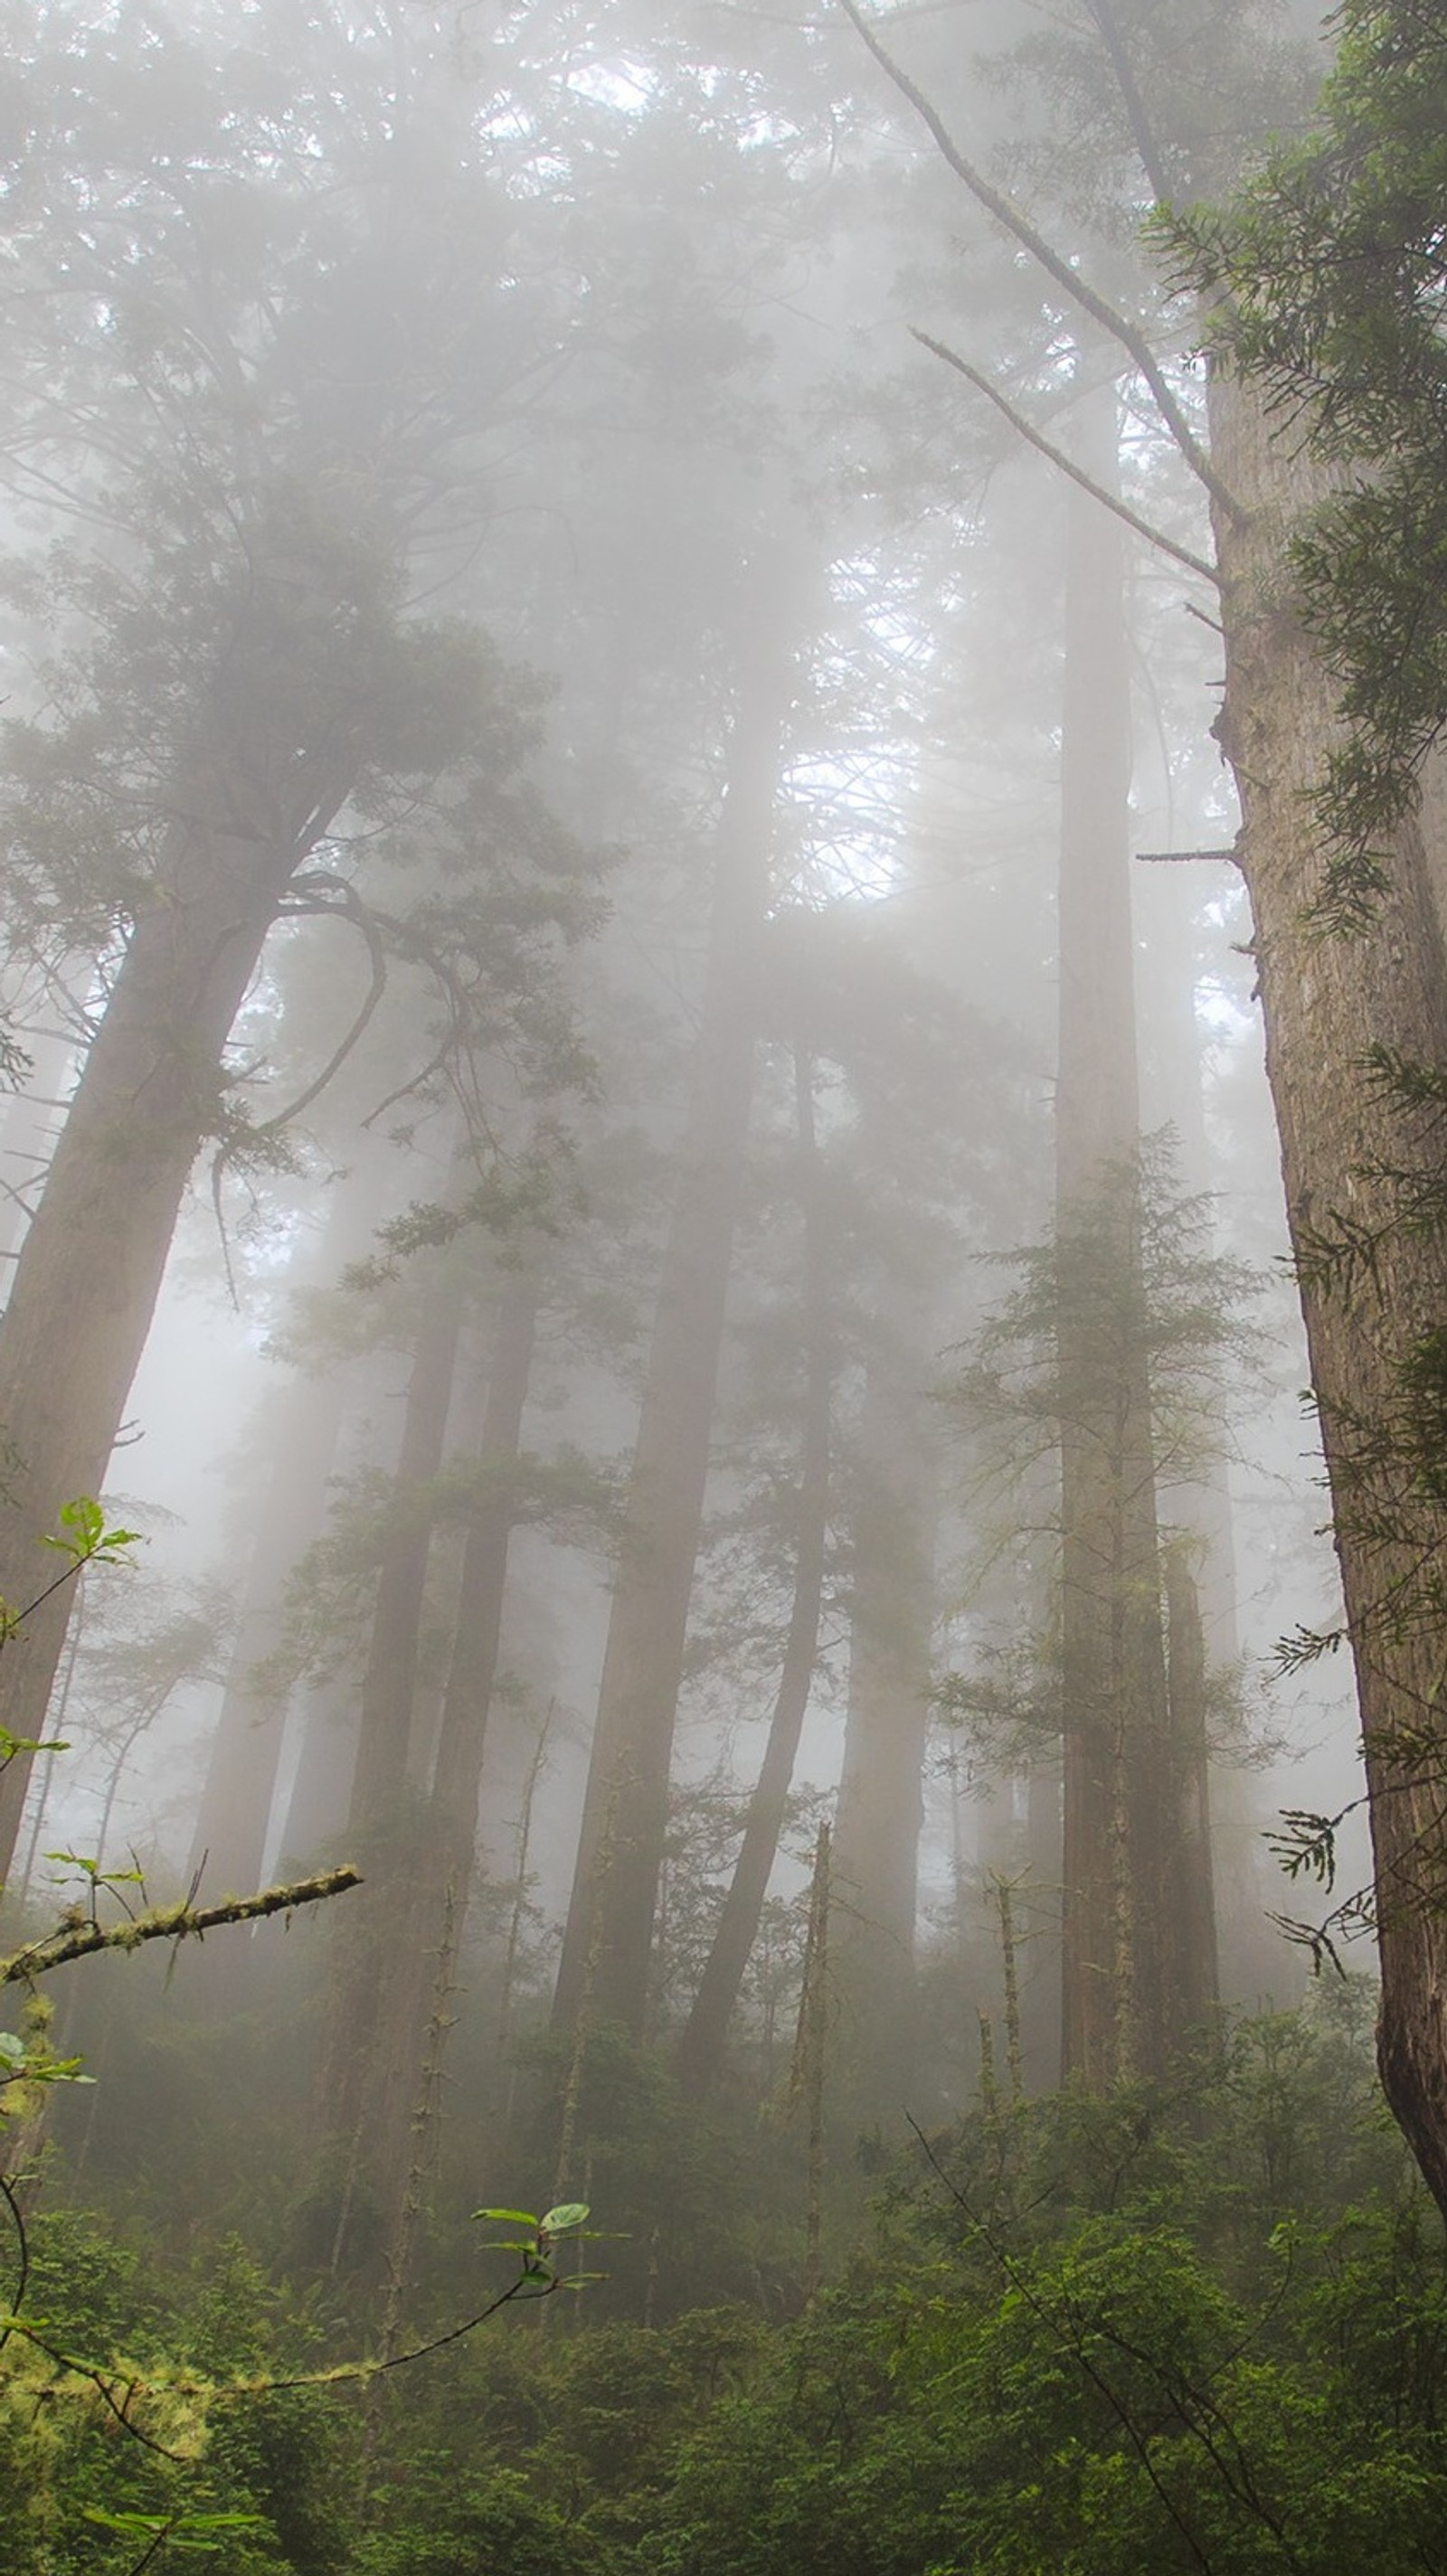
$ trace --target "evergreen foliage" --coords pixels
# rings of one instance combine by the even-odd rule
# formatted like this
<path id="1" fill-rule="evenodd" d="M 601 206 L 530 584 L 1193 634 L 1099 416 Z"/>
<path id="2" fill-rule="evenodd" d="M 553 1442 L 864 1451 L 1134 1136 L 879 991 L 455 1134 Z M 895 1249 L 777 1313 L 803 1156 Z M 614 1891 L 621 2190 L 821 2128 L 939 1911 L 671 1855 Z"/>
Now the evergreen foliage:
<path id="1" fill-rule="evenodd" d="M 1335 464 L 1340 487 L 1291 542 L 1304 611 L 1340 684 L 1346 731 L 1320 787 L 1320 813 L 1334 854 L 1321 893 L 1322 921 L 1348 927 L 1367 916 L 1394 829 L 1414 810 L 1424 765 L 1447 720 L 1447 345 L 1441 328 L 1447 284 L 1440 213 L 1447 179 L 1447 28 L 1429 0 L 1348 0 L 1339 13 L 1340 45 L 1312 132 L 1274 154 L 1262 175 L 1223 205 L 1170 215 L 1158 227 L 1184 274 L 1216 299 L 1212 345 L 1268 385 L 1283 437 L 1308 443 Z"/>

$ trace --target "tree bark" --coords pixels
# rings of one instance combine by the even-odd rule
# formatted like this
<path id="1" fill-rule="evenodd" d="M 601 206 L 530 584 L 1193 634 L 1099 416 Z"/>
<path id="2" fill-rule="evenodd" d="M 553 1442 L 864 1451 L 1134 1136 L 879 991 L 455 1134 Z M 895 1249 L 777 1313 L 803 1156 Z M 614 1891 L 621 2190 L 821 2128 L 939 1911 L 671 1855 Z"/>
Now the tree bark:
<path id="1" fill-rule="evenodd" d="M 1440 1239 L 1403 1225 L 1394 1171 L 1419 1170 L 1440 1186 L 1441 1124 L 1407 1112 L 1363 1072 L 1368 1049 L 1380 1043 L 1447 1077 L 1447 967 L 1422 830 L 1410 821 L 1398 836 L 1368 923 L 1354 935 L 1323 935 L 1312 921 L 1327 857 L 1312 802 L 1338 729 L 1337 692 L 1301 623 L 1285 549 L 1294 523 L 1323 497 L 1323 476 L 1298 438 L 1276 434 L 1262 391 L 1222 369 L 1211 383 L 1213 453 L 1242 516 L 1217 516 L 1228 678 L 1218 733 L 1236 777 L 1242 807 L 1241 859 L 1251 897 L 1271 1084 L 1361 1710 L 1372 1828 L 1382 1978 L 1379 2053 L 1384 2089 L 1438 2204 L 1447 2215 L 1447 1762 L 1442 1632 L 1436 1615 L 1412 1610 L 1414 1588 L 1445 1561 L 1447 1526 L 1439 1481 L 1412 1459 L 1413 1409 L 1403 1374 L 1447 1321 L 1447 1290 Z M 1344 1222 L 1376 1235 L 1374 1259 L 1350 1276 L 1318 1253 Z"/>
<path id="2" fill-rule="evenodd" d="M 796 1555 L 793 1603 L 769 1732 L 725 1904 L 678 2049 L 677 2068 L 685 2086 L 701 2096 L 722 2070 L 728 2028 L 752 1953 L 777 1853 L 818 1655 L 828 1525 L 830 1418 L 833 1365 L 829 1321 L 829 1259 L 820 1204 L 818 1147 L 815 1129 L 812 1061 L 801 1047 L 795 1057 L 801 1206 L 803 1222 L 803 1311 L 806 1379 L 796 1506 Z"/>

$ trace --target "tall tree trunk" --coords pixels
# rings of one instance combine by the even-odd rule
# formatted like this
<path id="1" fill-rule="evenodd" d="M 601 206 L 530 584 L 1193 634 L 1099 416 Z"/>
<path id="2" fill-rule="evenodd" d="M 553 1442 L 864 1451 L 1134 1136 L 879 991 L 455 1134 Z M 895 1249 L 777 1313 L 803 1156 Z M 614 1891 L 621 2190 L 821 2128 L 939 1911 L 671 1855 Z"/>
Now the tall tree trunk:
<path id="1" fill-rule="evenodd" d="M 806 1375 L 798 1484 L 795 1497 L 796 1553 L 793 1603 L 772 1719 L 725 1904 L 678 2049 L 678 2072 L 688 2088 L 701 2095 L 722 2069 L 728 2029 L 758 1931 L 783 1824 L 817 1660 L 827 1541 L 832 1354 L 829 1324 L 829 1257 L 823 1222 L 811 1057 L 802 1046 L 795 1051 L 800 1196 L 803 1225 L 803 1320 Z"/>
<path id="2" fill-rule="evenodd" d="M 155 893 L 139 914 L 84 1066 L 20 1257 L 0 1331 L 0 1418 L 12 1463 L 0 1488 L 0 1593 L 16 1607 L 38 1594 L 49 1570 L 40 1541 L 64 1501 L 99 1492 L 150 1324 L 188 1176 L 203 1140 L 214 1132 L 224 1090 L 223 1052 L 288 880 L 336 814 L 356 765 L 349 747 L 299 758 L 295 734 L 305 725 L 305 708 L 285 727 L 258 669 L 271 633 L 260 611 L 235 639 L 229 696 L 210 710 L 211 743 L 176 786 L 176 813 L 157 861 Z M 70 1598 L 62 1588 L 0 1658 L 0 1723 L 21 1739 L 39 1737 L 66 1630 Z M 30 1764 L 16 1759 L 0 1777 L 0 1878 L 9 1870 Z M 270 711 L 269 731 L 250 716 L 248 680 Z"/>
<path id="3" fill-rule="evenodd" d="M 1363 1071 L 1369 1049 L 1381 1045 L 1447 1079 L 1447 966 L 1421 829 L 1410 821 L 1398 835 L 1369 921 L 1353 935 L 1322 936 L 1312 921 L 1326 859 L 1312 803 L 1339 728 L 1335 689 L 1300 621 L 1286 549 L 1293 523 L 1322 498 L 1320 473 L 1294 437 L 1276 432 L 1260 390 L 1221 370 L 1211 385 L 1213 456 L 1241 515 L 1217 514 L 1228 676 L 1219 734 L 1236 776 L 1243 816 L 1241 855 L 1252 903 L 1271 1083 L 1357 1680 L 1371 1808 L 1382 1978 L 1379 2053 L 1384 2088 L 1434 2196 L 1447 2215 L 1447 1822 L 1444 1818 L 1444 1659 L 1440 1615 L 1422 1589 L 1447 1558 L 1447 1512 L 1441 1501 L 1437 1420 L 1409 1378 L 1424 1349 L 1442 1348 L 1447 1289 L 1440 1236 L 1402 1224 L 1397 1172 L 1419 1170 L 1440 1188 L 1440 1114 L 1411 1114 Z M 1319 1255 L 1347 1227 L 1375 1238 L 1372 1261 L 1350 1273 Z"/>
<path id="4" fill-rule="evenodd" d="M 590 2013 L 642 2033 L 646 2009 L 654 1916 L 667 1821 L 670 1766 L 689 1603 L 699 1542 L 729 1271 L 741 1194 L 751 1103 L 773 814 L 791 694 L 793 619 L 784 615 L 785 583 L 761 573 L 755 576 L 757 605 L 740 667 L 718 838 L 710 947 L 677 1191 L 663 1260 L 657 1312 L 633 1464 L 620 1568 L 615 1582 L 577 1864 L 555 1996 L 555 2019 L 562 2029 L 575 2025 L 592 1962 Z M 606 1867 L 603 1824 L 611 1817 Z"/>
<path id="5" fill-rule="evenodd" d="M 496 1680 L 511 1536 L 517 1517 L 516 1471 L 537 1328 L 540 1286 L 535 1266 L 518 1266 L 505 1273 L 463 1558 L 457 1613 L 432 1784 L 402 1925 L 388 1951 L 376 2016 L 364 2144 L 370 2195 L 386 2216 L 392 2296 L 404 2290 L 414 2231 L 407 2218 L 419 2188 L 415 2167 L 423 2127 L 434 2122 L 451 2022 L 434 2000 L 452 1988 L 473 1889 L 488 1720 Z"/>
<path id="6" fill-rule="evenodd" d="M 1168 1645 L 1167 1675 L 1173 1779 L 1169 1830 L 1177 1861 L 1176 1881 L 1166 1892 L 1179 1932 L 1173 1944 L 1180 2029 L 1172 2037 L 1207 2033 L 1220 1999 L 1211 1823 L 1206 1651 L 1200 1601 L 1184 1541 L 1176 1540 L 1163 1551 Z"/>
<path id="7" fill-rule="evenodd" d="M 1121 524 L 1093 499 L 1071 488 L 1068 507 L 1060 890 L 1060 1037 L 1056 1103 L 1062 1507 L 1061 1643 L 1064 1725 L 1063 2066 L 1096 2086 L 1109 2082 L 1132 2061 L 1160 2064 L 1172 2015 L 1165 1832 L 1167 1711 L 1156 1539 L 1154 1479 L 1134 1160 L 1139 1122 L 1130 890 L 1130 701 Z M 1116 395 L 1106 388 L 1081 403 L 1077 454 L 1108 489 L 1117 475 Z"/>
<path id="8" fill-rule="evenodd" d="M 327 1480 L 335 1458 L 347 1392 L 344 1376 L 335 1372 L 274 1396 L 262 1419 L 275 1432 L 269 1443 L 271 1466 L 261 1504 L 230 1662 L 193 1837 L 191 1870 L 205 1868 L 207 1888 L 242 1892 L 260 1885 L 289 1695 L 267 1685 L 257 1669 L 277 1644 L 287 1580 L 319 1532 L 325 1516 Z"/>
<path id="9" fill-rule="evenodd" d="M 461 1331 L 463 1291 L 455 1258 L 432 1286 L 415 1342 L 389 1526 L 383 1545 L 361 1700 L 357 1756 L 347 1834 L 366 1877 L 354 1914 L 335 1926 L 319 2108 L 339 2189 L 331 2268 L 340 2272 L 379 2258 L 386 2233 L 370 2139 L 396 2070 L 387 2063 L 395 2033 L 382 2027 L 382 2003 L 408 1941 L 411 1879 L 417 1864 L 417 1817 L 407 1813 L 407 1763 L 435 1505 L 431 1491 L 441 1470 Z M 404 2121 L 411 2115 L 411 2092 L 398 2105 Z"/>
<path id="10" fill-rule="evenodd" d="M 435 1510 L 431 1492 L 443 1464 L 462 1324 L 463 1282 L 455 1260 L 433 1285 L 415 1343 L 388 1531 L 383 1543 L 368 1655 L 361 1686 L 359 1736 L 348 1821 L 349 1831 L 364 1838 L 393 1823 L 405 1793 L 418 1655 Z"/>
<path id="11" fill-rule="evenodd" d="M 841 2000 L 841 2079 L 848 2078 L 859 2114 L 901 2111 L 915 2056 L 915 1948 L 923 1767 L 929 1718 L 937 1487 L 933 1401 L 922 1383 L 936 1342 L 929 1299 L 902 1298 L 903 1346 L 872 1361 L 864 1398 L 852 1539 L 854 1563 L 846 1733 L 834 1839 L 834 1874 L 838 1911 L 834 1942 L 834 1973 Z"/>

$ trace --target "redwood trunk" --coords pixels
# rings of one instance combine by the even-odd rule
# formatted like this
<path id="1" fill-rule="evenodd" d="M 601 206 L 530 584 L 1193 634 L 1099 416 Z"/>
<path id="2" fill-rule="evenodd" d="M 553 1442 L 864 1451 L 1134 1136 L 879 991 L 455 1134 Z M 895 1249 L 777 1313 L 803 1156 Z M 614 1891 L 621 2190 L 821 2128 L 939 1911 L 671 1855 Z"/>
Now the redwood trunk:
<path id="1" fill-rule="evenodd" d="M 239 613 L 174 794 L 150 897 L 141 909 L 81 1074 L 20 1258 L 0 1331 L 0 1420 L 10 1461 L 0 1492 L 0 1593 L 16 1608 L 37 1596 L 55 1564 L 39 1543 L 65 1501 L 99 1493 L 151 1321 L 186 1183 L 199 1148 L 216 1130 L 225 1090 L 224 1049 L 288 881 L 333 820 L 365 755 L 365 709 L 345 694 L 319 705 L 315 681 L 286 690 L 287 653 L 297 637 L 314 646 L 317 619 L 336 615 L 339 603 L 324 582 L 319 596 L 305 554 L 278 559 L 272 537 L 252 529 L 249 599 Z M 39 1737 L 65 1634 L 72 1588 L 64 1587 L 26 1624 L 0 1660 L 0 1723 L 21 1739 Z M 0 1775 L 0 1877 L 9 1870 L 29 1764 L 17 1759 Z"/>
<path id="2" fill-rule="evenodd" d="M 215 1126 L 223 1089 L 222 1055 L 285 885 L 336 805 L 266 834 L 251 828 L 254 806 L 224 773 L 193 781 L 185 802 L 202 810 L 173 824 L 162 863 L 163 891 L 137 921 L 55 1151 L 42 1199 L 24 1242 L 0 1332 L 0 1420 L 13 1461 L 0 1492 L 0 1592 L 15 1607 L 37 1596 L 54 1569 L 40 1542 L 63 1502 L 100 1492 L 152 1317 L 185 1187 L 198 1150 Z M 63 1589 L 25 1625 L 0 1662 L 0 1723 L 21 1739 L 39 1737 L 64 1640 L 71 1595 Z M 0 1774 L 0 1876 L 10 1864 L 30 1766 L 22 1757 Z M 201 818 L 238 812 L 230 824 Z"/>
<path id="3" fill-rule="evenodd" d="M 1284 547 L 1295 517 L 1321 499 L 1320 475 L 1295 438 L 1275 436 L 1261 391 L 1222 373 L 1212 384 L 1213 454 L 1242 515 L 1217 517 L 1228 676 L 1219 734 L 1236 776 L 1243 816 L 1241 856 L 1252 901 L 1269 1076 L 1279 1127 L 1283 1175 L 1334 1511 L 1334 1527 L 1356 1669 L 1371 1806 L 1382 1977 L 1379 2052 L 1384 2088 L 1437 2202 L 1447 2215 L 1447 1812 L 1444 1808 L 1443 1646 L 1439 1620 L 1409 1611 L 1411 1588 L 1445 1561 L 1447 1514 L 1406 1451 L 1402 1373 L 1424 1342 L 1447 1326 L 1447 1289 L 1440 1238 L 1403 1227 L 1397 1189 L 1383 1172 L 1419 1168 L 1440 1183 L 1440 1128 L 1415 1121 L 1365 1076 L 1362 1061 L 1374 1044 L 1447 1076 L 1447 964 L 1422 834 L 1414 823 L 1401 830 L 1369 922 L 1353 936 L 1322 936 L 1311 922 L 1326 859 L 1311 805 L 1336 731 L 1335 690 L 1300 623 Z M 1379 1233 L 1373 1266 L 1350 1277 L 1314 1266 L 1315 1240 L 1340 1233 L 1341 1220 Z"/>

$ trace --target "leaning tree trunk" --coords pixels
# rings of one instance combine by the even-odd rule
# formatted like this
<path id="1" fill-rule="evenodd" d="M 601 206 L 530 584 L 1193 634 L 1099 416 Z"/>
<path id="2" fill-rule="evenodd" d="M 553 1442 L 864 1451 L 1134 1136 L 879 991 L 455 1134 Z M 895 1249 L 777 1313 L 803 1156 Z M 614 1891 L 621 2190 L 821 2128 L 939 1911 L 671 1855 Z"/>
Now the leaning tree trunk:
<path id="1" fill-rule="evenodd" d="M 1213 457 L 1239 513 L 1216 512 L 1228 678 L 1219 734 L 1235 774 L 1242 806 L 1241 857 L 1253 908 L 1267 1056 L 1361 1710 L 1372 1827 L 1382 1980 L 1378 2051 L 1385 2091 L 1434 2196 L 1447 2215 L 1447 1738 L 1440 1602 L 1426 1598 L 1447 1559 L 1447 1509 L 1442 1502 L 1440 1412 L 1410 1379 L 1425 1350 L 1440 1353 L 1447 1333 L 1447 1273 L 1440 1233 L 1403 1223 L 1402 1172 L 1441 1190 L 1441 1112 L 1410 1113 L 1366 1067 L 1369 1050 L 1381 1046 L 1447 1080 L 1447 963 L 1421 829 L 1409 822 L 1399 833 L 1368 921 L 1350 935 L 1324 935 L 1311 916 L 1322 892 L 1326 853 L 1313 805 L 1339 725 L 1336 690 L 1302 625 L 1285 549 L 1294 523 L 1322 499 L 1321 476 L 1293 434 L 1275 434 L 1261 391 L 1222 370 L 1211 385 Z M 1350 1236 L 1373 1243 L 1371 1259 L 1354 1264 L 1327 1247 Z"/>
<path id="2" fill-rule="evenodd" d="M 0 1420 L 9 1464 L 0 1491 L 0 1594 L 20 1608 L 41 1591 L 54 1566 L 40 1543 L 65 1501 L 99 1492 L 150 1325 L 186 1183 L 200 1146 L 215 1130 L 225 1087 L 223 1052 L 289 879 L 333 819 L 362 755 L 336 724 L 316 719 L 317 748 L 302 749 L 308 709 L 287 707 L 274 675 L 275 639 L 258 607 L 237 631 L 225 698 L 218 693 L 208 713 L 209 738 L 175 788 L 174 815 L 157 860 L 155 888 L 140 911 L 87 1057 L 20 1257 L 0 1332 Z M 66 1631 L 70 1594 L 62 1588 L 23 1628 L 0 1660 L 0 1724 L 22 1740 L 39 1738 Z M 29 1767 L 21 1757 L 0 1774 L 0 1877 L 10 1866 Z M 251 717 L 252 688 L 264 714 Z"/>
<path id="3" fill-rule="evenodd" d="M 805 1374 L 804 1408 L 795 1509 L 796 1554 L 793 1602 L 768 1737 L 722 1913 L 677 2051 L 678 2072 L 688 2089 L 702 2095 L 722 2070 L 728 2029 L 758 1933 L 783 1824 L 818 1655 L 827 1540 L 832 1356 L 829 1326 L 829 1258 L 820 1203 L 819 1155 L 815 1129 L 813 1061 L 801 1046 L 795 1058 L 803 1242 Z"/>
<path id="4" fill-rule="evenodd" d="M 670 1767 L 689 1604 L 699 1543 L 731 1256 L 741 1196 L 750 1113 L 773 816 L 792 681 L 791 635 L 782 618 L 783 583 L 759 576 L 759 599 L 740 673 L 715 864 L 714 913 L 680 1173 L 666 1248 L 632 1473 L 622 1555 L 613 1597 L 579 1851 L 554 2003 L 556 2025 L 574 2028 L 586 1993 L 592 2019 L 616 2019 L 637 2036 L 644 2026 L 656 1902 L 667 1826 Z"/>

